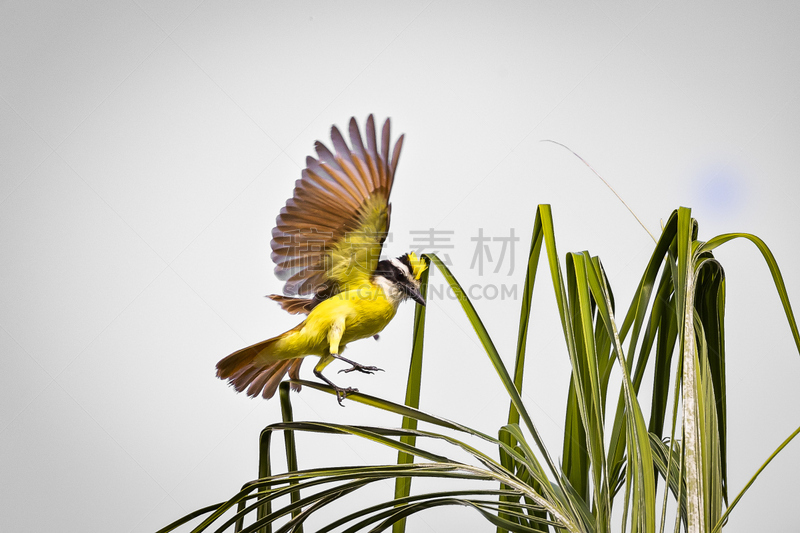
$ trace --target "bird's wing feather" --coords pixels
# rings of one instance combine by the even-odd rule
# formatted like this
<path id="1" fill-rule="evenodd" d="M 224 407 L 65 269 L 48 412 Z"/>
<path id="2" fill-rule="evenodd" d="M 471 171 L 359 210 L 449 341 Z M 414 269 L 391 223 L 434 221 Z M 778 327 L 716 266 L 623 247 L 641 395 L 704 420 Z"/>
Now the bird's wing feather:
<path id="1" fill-rule="evenodd" d="M 320 142 L 315 143 L 317 158 L 308 157 L 300 180 L 296 182 L 293 197 L 289 199 L 277 218 L 271 245 L 276 277 L 285 281 L 284 295 L 304 295 L 325 292 L 328 297 L 350 285 L 359 285 L 368 279 L 376 267 L 389 226 L 391 208 L 389 200 L 403 139 L 401 134 L 390 155 L 390 119 L 386 120 L 382 130 L 380 152 L 377 143 L 374 120 L 371 114 L 366 123 L 366 147 L 354 118 L 349 121 L 350 148 L 340 132 L 334 125 L 331 131 L 333 152 Z"/>

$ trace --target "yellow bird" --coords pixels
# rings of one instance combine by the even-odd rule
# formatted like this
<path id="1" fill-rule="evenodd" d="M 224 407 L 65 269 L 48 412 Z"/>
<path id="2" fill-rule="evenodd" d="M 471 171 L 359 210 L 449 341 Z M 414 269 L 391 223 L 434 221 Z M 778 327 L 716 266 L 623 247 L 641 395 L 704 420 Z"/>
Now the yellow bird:
<path id="1" fill-rule="evenodd" d="M 394 317 L 401 302 L 409 298 L 425 306 L 420 290 L 420 277 L 427 265 L 412 252 L 391 260 L 379 260 L 389 227 L 391 207 L 389 200 L 403 140 L 401 134 L 390 155 L 390 119 L 386 120 L 382 128 L 380 151 L 377 144 L 374 120 L 371 114 L 366 123 L 366 147 L 354 117 L 349 123 L 350 148 L 335 125 L 330 131 L 335 154 L 318 141 L 314 144 L 318 159 L 309 157 L 290 199 L 277 218 L 271 245 L 276 277 L 286 281 L 282 295 L 269 295 L 291 314 L 305 313 L 307 318 L 289 331 L 233 353 L 217 363 L 217 376 L 228 381 L 239 392 L 271 399 L 285 375 L 298 380 L 303 357 L 312 355 L 320 357 L 313 373 L 336 390 L 338 402 L 358 389 L 338 387 L 320 372 L 336 358 L 353 366 L 343 372 L 357 371 L 370 374 L 381 369 L 356 363 L 340 356 L 347 344 L 355 340 L 378 335 Z"/>

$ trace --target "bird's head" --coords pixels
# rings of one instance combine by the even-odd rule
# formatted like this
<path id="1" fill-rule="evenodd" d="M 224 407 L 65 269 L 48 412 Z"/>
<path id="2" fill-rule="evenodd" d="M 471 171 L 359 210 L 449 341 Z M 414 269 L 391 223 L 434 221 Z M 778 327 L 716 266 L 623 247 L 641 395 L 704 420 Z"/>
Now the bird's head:
<path id="1" fill-rule="evenodd" d="M 398 301 L 409 298 L 424 306 L 426 302 L 422 296 L 420 290 L 421 283 L 420 278 L 427 266 L 424 261 L 412 252 L 393 259 L 380 261 L 373 276 L 377 284 L 383 286 L 389 297 Z"/>

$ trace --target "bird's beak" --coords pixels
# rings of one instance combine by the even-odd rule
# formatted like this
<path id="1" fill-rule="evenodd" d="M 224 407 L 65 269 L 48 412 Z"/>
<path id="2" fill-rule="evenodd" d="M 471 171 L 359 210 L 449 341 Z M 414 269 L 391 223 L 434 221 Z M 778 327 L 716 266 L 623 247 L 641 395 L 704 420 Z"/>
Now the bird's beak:
<path id="1" fill-rule="evenodd" d="M 416 302 L 423 306 L 427 305 L 426 302 L 422 296 L 418 288 L 412 286 L 408 286 L 407 289 L 408 296 Z"/>

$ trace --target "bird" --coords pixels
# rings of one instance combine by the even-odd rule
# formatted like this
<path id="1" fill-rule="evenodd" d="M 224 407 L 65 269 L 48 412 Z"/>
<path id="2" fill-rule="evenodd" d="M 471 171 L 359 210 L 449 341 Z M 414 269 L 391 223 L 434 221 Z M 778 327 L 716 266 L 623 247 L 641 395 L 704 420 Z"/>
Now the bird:
<path id="1" fill-rule="evenodd" d="M 339 372 L 359 372 L 371 374 L 382 369 L 343 358 L 341 354 L 349 342 L 378 335 L 396 315 L 400 303 L 410 298 L 422 307 L 426 303 L 421 291 L 421 276 L 427 267 L 426 262 L 412 251 L 396 258 L 380 260 L 381 252 L 388 234 L 391 212 L 390 197 L 404 136 L 399 136 L 390 153 L 390 118 L 382 126 L 380 147 L 377 142 L 374 116 L 368 115 L 363 140 L 355 118 L 349 120 L 350 147 L 335 124 L 331 129 L 332 151 L 319 141 L 315 143 L 316 158 L 308 156 L 300 179 L 296 181 L 292 196 L 281 210 L 272 233 L 271 247 L 275 276 L 285 282 L 282 295 L 268 295 L 287 313 L 308 315 L 301 323 L 286 332 L 232 353 L 217 363 L 217 377 L 228 382 L 236 391 L 271 399 L 286 374 L 297 381 L 303 358 L 314 355 L 320 358 L 313 370 L 314 375 L 334 389 L 339 404 L 358 389 L 339 387 L 321 373 L 329 364 L 338 359 L 352 366 Z M 293 390 L 300 390 L 300 384 L 292 383 Z"/>

